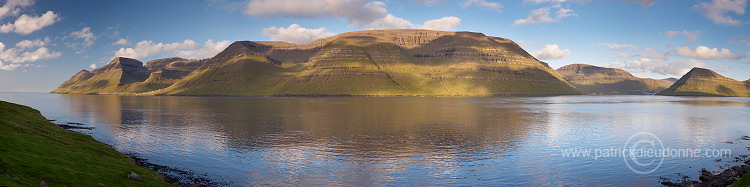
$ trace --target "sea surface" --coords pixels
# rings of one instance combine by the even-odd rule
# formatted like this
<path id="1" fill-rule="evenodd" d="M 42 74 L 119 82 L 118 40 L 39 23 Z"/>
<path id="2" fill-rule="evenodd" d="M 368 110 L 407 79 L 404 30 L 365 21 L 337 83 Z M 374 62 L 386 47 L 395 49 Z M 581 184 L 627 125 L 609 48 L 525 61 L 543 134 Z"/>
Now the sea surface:
<path id="1" fill-rule="evenodd" d="M 72 95 L 37 93 L 0 93 L 0 100 L 31 106 L 56 123 L 78 122 L 95 129 L 82 131 L 124 153 L 135 153 L 153 163 L 196 172 L 218 181 L 231 182 L 231 186 L 281 185 L 313 186 L 454 185 L 527 186 L 593 186 L 606 185 L 629 186 L 659 186 L 659 177 L 668 177 L 680 173 L 697 179 L 701 167 L 717 172 L 733 158 L 747 153 L 750 142 L 737 139 L 750 133 L 750 98 L 726 98 L 647 96 L 566 96 L 544 97 L 385 97 L 381 98 L 341 97 L 328 98 L 308 97 L 261 98 L 255 97 L 174 97 Z M 621 154 L 623 149 L 637 154 L 639 150 L 667 150 L 667 155 Z M 589 157 L 581 152 L 589 150 Z"/>

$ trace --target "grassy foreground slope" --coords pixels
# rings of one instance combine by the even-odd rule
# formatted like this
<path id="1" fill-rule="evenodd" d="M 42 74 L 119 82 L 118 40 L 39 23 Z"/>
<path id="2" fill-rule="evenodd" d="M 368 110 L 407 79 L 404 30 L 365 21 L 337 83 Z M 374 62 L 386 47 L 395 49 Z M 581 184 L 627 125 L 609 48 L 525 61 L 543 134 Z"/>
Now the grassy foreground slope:
<path id="1" fill-rule="evenodd" d="M 645 78 L 639 78 L 634 76 L 625 70 L 613 68 L 607 68 L 584 64 L 570 64 L 557 69 L 557 72 L 561 74 L 565 80 L 577 88 L 589 94 L 634 94 L 638 95 L 647 94 L 654 94 L 667 88 L 674 83 L 674 81 Z"/>
<path id="2" fill-rule="evenodd" d="M 721 75 L 711 70 L 702 68 L 694 68 L 682 77 L 670 87 L 658 93 L 657 95 L 688 96 L 716 96 L 739 97 L 750 97 L 750 82 L 746 81 L 738 81 Z"/>
<path id="3" fill-rule="evenodd" d="M 109 186 L 172 186 L 162 181 L 156 173 L 144 167 L 135 166 L 132 159 L 108 146 L 95 140 L 90 136 L 65 130 L 49 122 L 36 110 L 29 107 L 0 101 L 0 186 L 39 186 L 42 180 L 49 186 L 96 186 L 100 183 Z M 142 177 L 142 181 L 128 179 L 129 172 L 134 172 Z"/>
<path id="4" fill-rule="evenodd" d="M 408 29 L 404 30 L 372 30 L 346 33 L 305 44 L 295 44 L 283 42 L 262 42 L 240 41 L 234 43 L 187 76 L 169 87 L 148 93 L 155 95 L 242 95 L 265 96 L 290 95 L 346 95 L 369 96 L 410 95 L 547 95 L 582 94 L 545 63 L 537 60 L 511 40 L 469 32 L 453 32 Z"/>
<path id="5" fill-rule="evenodd" d="M 745 173 L 742 178 L 734 183 L 733 182 L 732 187 L 746 187 L 750 186 L 750 173 Z"/>

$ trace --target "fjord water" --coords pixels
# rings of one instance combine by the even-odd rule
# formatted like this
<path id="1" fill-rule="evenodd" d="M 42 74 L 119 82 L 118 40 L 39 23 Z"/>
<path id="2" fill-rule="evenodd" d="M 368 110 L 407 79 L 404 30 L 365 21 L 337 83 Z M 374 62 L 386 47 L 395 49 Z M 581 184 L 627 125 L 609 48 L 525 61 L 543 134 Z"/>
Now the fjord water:
<path id="1" fill-rule="evenodd" d="M 329 98 L 294 97 L 290 98 L 217 97 L 165 97 L 73 95 L 30 93 L 0 93 L 0 99 L 33 107 L 40 110 L 47 118 L 63 122 L 79 122 L 96 128 L 85 132 L 125 153 L 136 153 L 154 163 L 207 174 L 211 178 L 232 182 L 232 186 L 279 185 L 345 185 L 366 186 L 377 185 L 511 185 L 533 186 L 548 185 L 618 185 L 651 186 L 658 185 L 658 177 L 681 173 L 696 178 L 701 167 L 716 171 L 731 158 L 666 157 L 659 168 L 649 174 L 639 174 L 631 170 L 622 157 L 600 158 L 565 157 L 561 151 L 567 149 L 606 149 L 623 147 L 631 136 L 644 132 L 653 134 L 667 147 L 678 149 L 731 149 L 731 156 L 746 154 L 748 143 L 735 140 L 743 135 L 750 135 L 750 98 L 721 98 L 646 96 L 567 96 L 545 97 L 396 97 L 374 98 L 349 97 Z"/>

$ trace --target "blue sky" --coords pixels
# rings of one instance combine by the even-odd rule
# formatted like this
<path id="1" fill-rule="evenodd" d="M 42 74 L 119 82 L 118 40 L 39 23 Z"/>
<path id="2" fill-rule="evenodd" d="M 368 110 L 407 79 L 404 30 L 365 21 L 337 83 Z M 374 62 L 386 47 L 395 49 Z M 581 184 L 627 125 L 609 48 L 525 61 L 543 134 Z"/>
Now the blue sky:
<path id="1" fill-rule="evenodd" d="M 146 62 L 154 59 L 175 56 L 186 58 L 209 58 L 234 41 L 247 40 L 255 41 L 278 40 L 300 43 L 345 32 L 373 29 L 416 28 L 440 30 L 481 32 L 487 35 L 512 39 L 533 55 L 556 68 L 569 64 L 580 63 L 625 69 L 640 77 L 659 78 L 678 77 L 694 66 L 709 68 L 736 80 L 747 80 L 750 76 L 750 19 L 747 13 L 747 0 L 405 0 L 401 1 L 391 0 L 374 1 L 362 0 L 158 0 L 101 1 L 97 0 L 63 1 L 53 0 L 0 0 L 0 92 L 49 92 L 78 71 L 103 66 L 116 56 L 127 56 Z"/>

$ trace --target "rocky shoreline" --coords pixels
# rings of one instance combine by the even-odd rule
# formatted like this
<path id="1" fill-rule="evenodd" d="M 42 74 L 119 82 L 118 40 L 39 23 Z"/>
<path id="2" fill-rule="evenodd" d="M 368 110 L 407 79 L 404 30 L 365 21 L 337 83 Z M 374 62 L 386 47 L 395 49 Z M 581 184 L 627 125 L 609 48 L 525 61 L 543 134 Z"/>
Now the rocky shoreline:
<path id="1" fill-rule="evenodd" d="M 136 165 L 148 168 L 155 172 L 166 182 L 178 187 L 196 187 L 219 186 L 226 186 L 231 185 L 231 182 L 218 181 L 211 179 L 205 174 L 198 174 L 192 171 L 187 171 L 174 168 L 167 166 L 155 164 L 150 162 L 146 159 L 141 157 L 135 153 L 123 153 L 135 161 Z M 55 123 L 56 120 L 46 120 L 53 123 L 54 123 L 58 126 L 69 131 L 86 134 L 80 130 L 93 130 L 95 127 L 90 127 L 82 123 L 69 122 L 65 123 Z M 112 147 L 111 145 L 104 143 L 106 145 Z"/>
<path id="2" fill-rule="evenodd" d="M 160 165 L 148 162 L 148 159 L 143 158 L 138 155 L 134 153 L 126 153 L 127 156 L 133 159 L 136 163 L 136 165 L 146 167 L 158 173 L 164 180 L 166 182 L 178 187 L 193 187 L 216 186 L 227 186 L 232 184 L 230 182 L 217 181 L 209 178 L 204 174 L 198 174 L 192 171 L 187 171 L 174 168 L 168 166 Z M 187 183 L 181 181 L 183 181 L 190 181 Z"/>
<path id="3" fill-rule="evenodd" d="M 660 177 L 660 184 L 664 186 L 675 187 L 692 187 L 699 186 L 697 187 L 729 186 L 738 181 L 747 173 L 750 172 L 750 154 L 743 154 L 736 157 L 729 161 L 729 164 L 740 163 L 740 165 L 732 166 L 718 173 L 709 171 L 704 168 L 701 170 L 701 174 L 698 178 L 698 180 L 691 180 L 687 175 L 677 174 L 677 178 Z M 750 136 L 743 136 L 737 140 L 750 142 Z M 724 142 L 727 143 L 735 143 L 733 142 Z M 747 147 L 749 151 L 750 147 Z"/>

